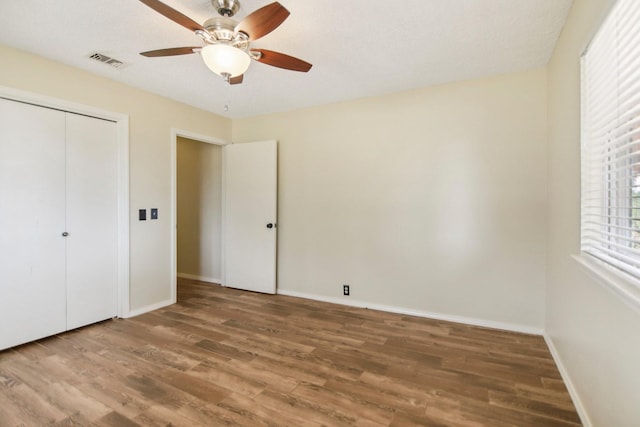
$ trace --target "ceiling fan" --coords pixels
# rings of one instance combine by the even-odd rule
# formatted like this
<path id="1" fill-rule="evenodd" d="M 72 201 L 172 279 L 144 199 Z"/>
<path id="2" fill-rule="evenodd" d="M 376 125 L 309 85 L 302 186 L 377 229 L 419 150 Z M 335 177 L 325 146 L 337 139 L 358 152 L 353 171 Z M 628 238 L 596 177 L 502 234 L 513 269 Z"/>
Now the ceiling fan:
<path id="1" fill-rule="evenodd" d="M 312 65 L 300 59 L 282 53 L 264 49 L 256 49 L 249 47 L 252 42 L 270 33 L 286 20 L 290 12 L 278 2 L 271 3 L 251 13 L 238 23 L 231 19 L 240 8 L 240 2 L 236 0 L 210 0 L 220 16 L 209 19 L 201 25 L 180 12 L 157 0 L 139 0 L 143 3 L 164 16 L 192 31 L 203 40 L 205 46 L 180 47 L 141 52 L 144 57 L 160 57 L 200 53 L 205 63 L 212 71 L 221 76 L 230 84 L 242 83 L 244 74 L 253 60 L 269 65 L 289 70 L 304 72 L 309 71 Z"/>

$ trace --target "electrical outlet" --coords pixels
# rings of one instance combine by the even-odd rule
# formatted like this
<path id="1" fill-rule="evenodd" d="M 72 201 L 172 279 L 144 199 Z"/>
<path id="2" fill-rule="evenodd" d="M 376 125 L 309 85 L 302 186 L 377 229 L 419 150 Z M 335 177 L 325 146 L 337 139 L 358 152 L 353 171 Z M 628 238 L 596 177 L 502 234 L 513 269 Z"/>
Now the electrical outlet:
<path id="1" fill-rule="evenodd" d="M 343 286 L 343 295 L 348 296 L 350 295 L 350 289 L 349 285 L 345 284 Z"/>

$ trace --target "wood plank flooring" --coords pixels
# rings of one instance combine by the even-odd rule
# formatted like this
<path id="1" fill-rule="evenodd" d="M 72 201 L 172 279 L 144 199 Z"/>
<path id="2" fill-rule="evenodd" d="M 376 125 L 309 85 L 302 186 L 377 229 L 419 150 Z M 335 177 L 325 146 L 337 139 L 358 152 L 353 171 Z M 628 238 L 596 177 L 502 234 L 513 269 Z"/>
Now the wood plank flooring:
<path id="1" fill-rule="evenodd" d="M 580 426 L 580 420 L 542 337 L 533 336 L 298 299 L 290 297 L 261 295 L 188 280 L 180 280 L 178 304 L 131 319 L 108 321 L 0 352 L 0 426 L 252 426 Z"/>

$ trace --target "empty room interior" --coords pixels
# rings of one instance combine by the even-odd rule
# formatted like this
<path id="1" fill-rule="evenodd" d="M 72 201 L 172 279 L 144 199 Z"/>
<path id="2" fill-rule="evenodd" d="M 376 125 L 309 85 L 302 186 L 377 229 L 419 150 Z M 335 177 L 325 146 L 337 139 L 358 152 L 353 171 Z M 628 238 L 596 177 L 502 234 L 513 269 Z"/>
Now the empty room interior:
<path id="1" fill-rule="evenodd" d="M 640 3 L 636 0 L 353 0 L 179 0 L 21 1 L 0 4 L 0 426 L 577 426 L 640 426 L 640 35 Z"/>

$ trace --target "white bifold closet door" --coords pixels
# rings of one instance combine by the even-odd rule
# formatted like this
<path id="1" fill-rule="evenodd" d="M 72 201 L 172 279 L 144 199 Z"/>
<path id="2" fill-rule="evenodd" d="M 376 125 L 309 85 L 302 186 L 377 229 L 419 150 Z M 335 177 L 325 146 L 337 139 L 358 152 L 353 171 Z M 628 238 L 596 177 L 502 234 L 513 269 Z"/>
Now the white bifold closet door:
<path id="1" fill-rule="evenodd" d="M 65 113 L 57 111 L 0 99 L 0 326 L 0 349 L 5 348 L 66 330 L 66 292 L 65 239 L 60 235 L 65 229 Z"/>
<path id="2" fill-rule="evenodd" d="M 113 122 L 66 113 L 66 228 L 67 302 L 67 330 L 117 316 L 117 163 L 117 126 Z"/>
<path id="3" fill-rule="evenodd" d="M 117 312 L 117 203 L 116 166 L 117 146 L 116 123 L 7 100 L 0 99 L 0 326 L 0 349 L 20 344 L 115 316 Z"/>

